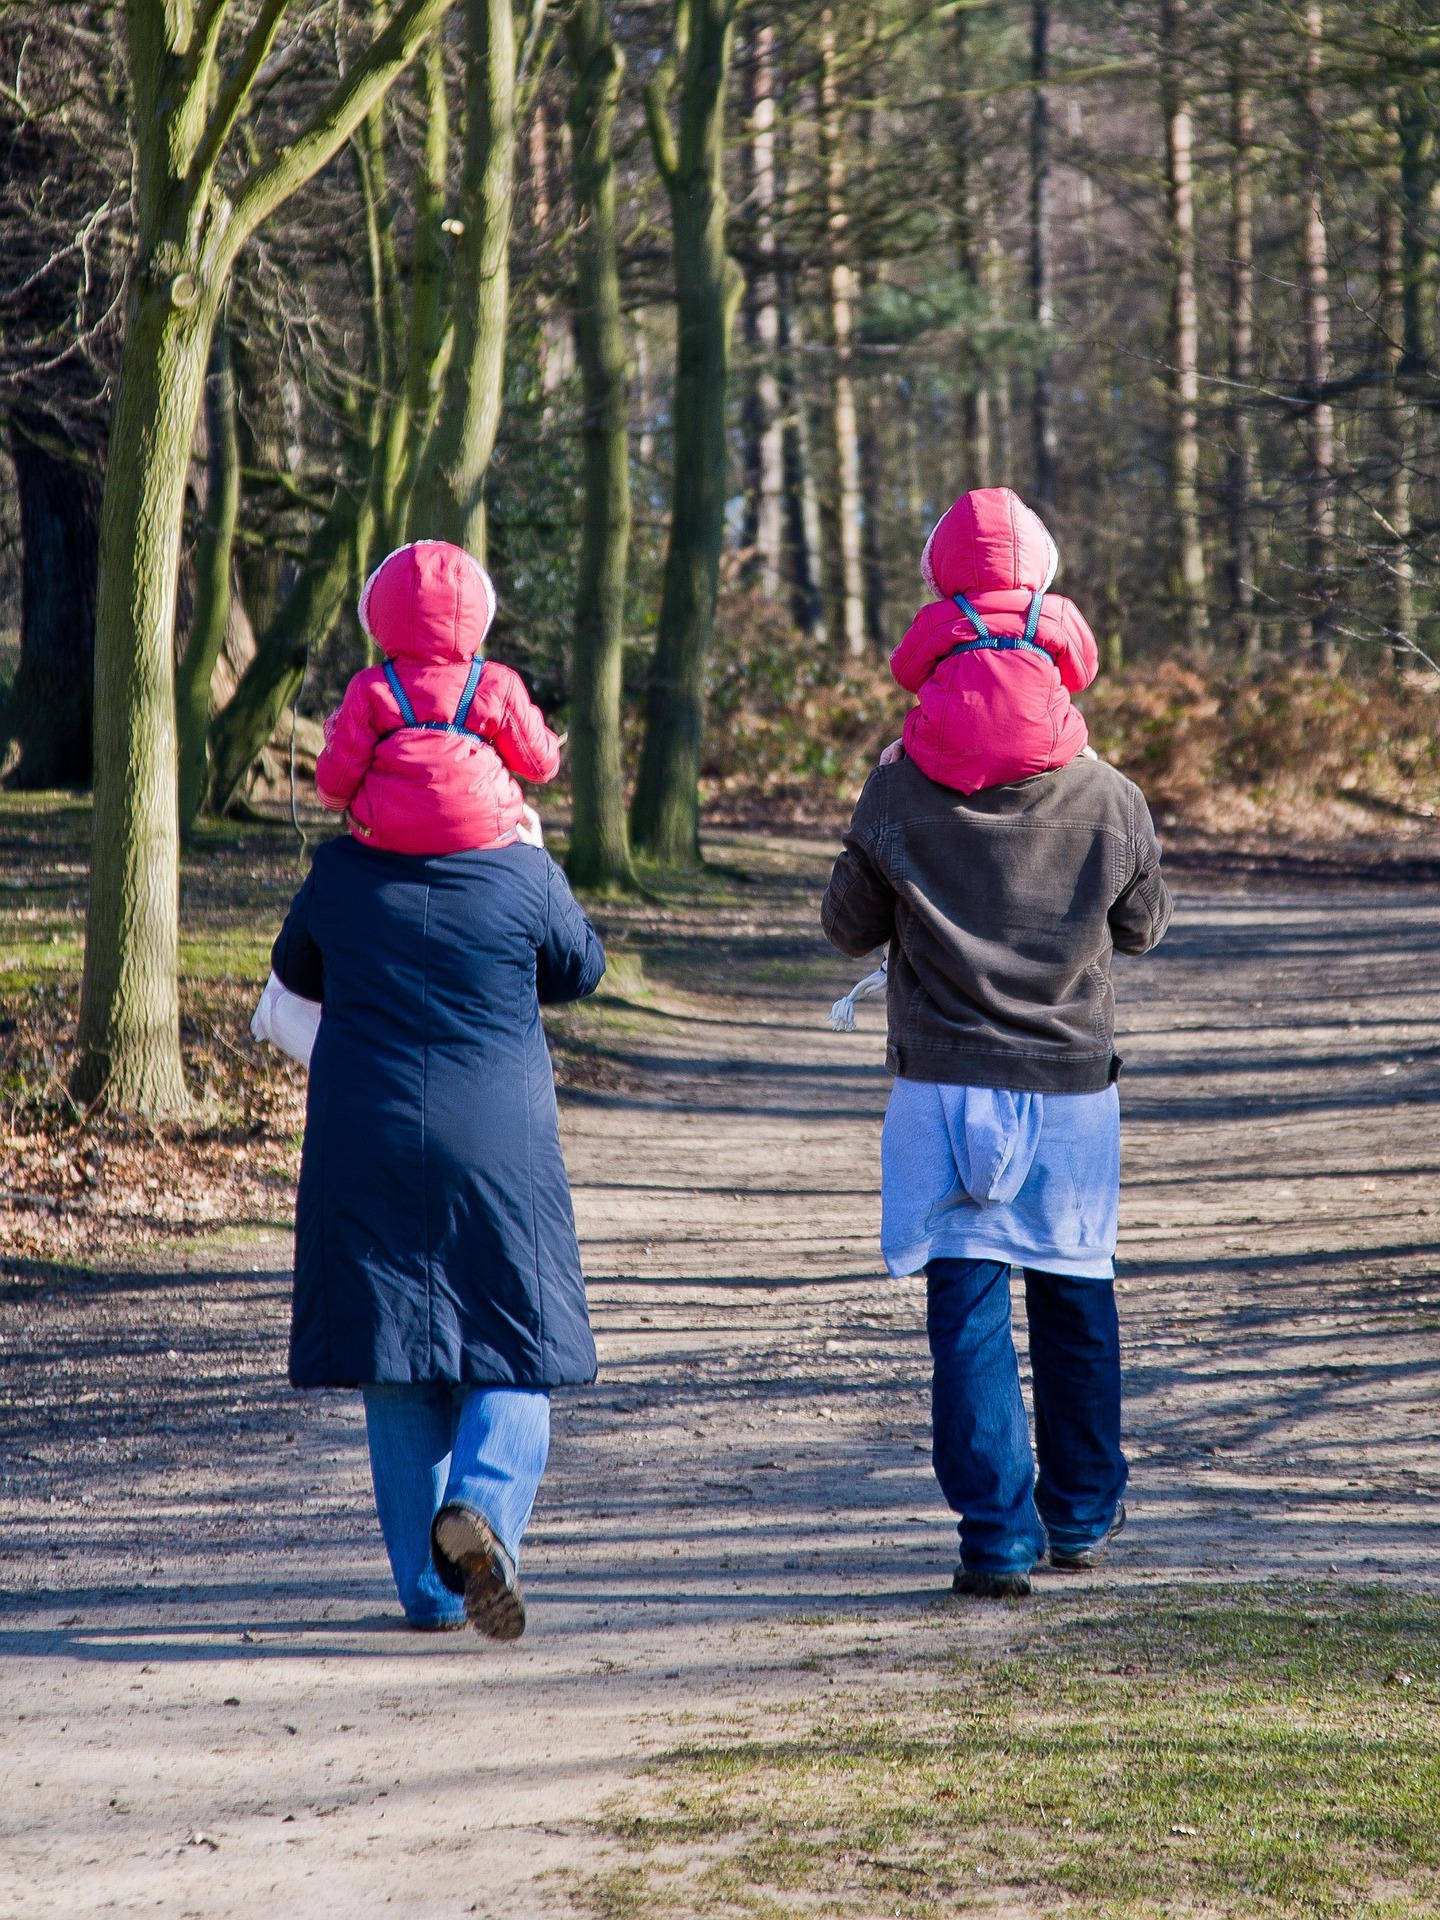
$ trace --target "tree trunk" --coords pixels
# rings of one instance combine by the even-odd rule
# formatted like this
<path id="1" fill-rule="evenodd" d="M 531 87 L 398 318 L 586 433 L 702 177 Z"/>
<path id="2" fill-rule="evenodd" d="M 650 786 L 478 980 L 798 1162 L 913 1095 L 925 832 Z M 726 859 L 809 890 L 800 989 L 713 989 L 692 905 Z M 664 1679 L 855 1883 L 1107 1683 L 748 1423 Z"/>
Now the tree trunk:
<path id="1" fill-rule="evenodd" d="M 177 751 L 173 630 L 184 494 L 218 291 L 200 292 L 188 275 L 178 287 L 141 278 L 121 357 L 100 532 L 94 699 L 95 785 L 90 895 L 74 1096 L 85 1106 L 99 1099 L 154 1119 L 184 1114 L 190 1106 L 179 1050 Z"/>
<path id="2" fill-rule="evenodd" d="M 399 0 L 386 24 L 302 122 L 226 189 L 217 184 L 224 156 L 283 23 L 282 0 L 267 0 L 222 68 L 219 58 L 229 0 L 196 9 L 164 0 L 131 0 L 124 10 L 137 236 L 126 329 L 112 418 L 100 536 L 96 623 L 93 852 L 74 1094 L 88 1104 L 101 1095 L 154 1119 L 182 1114 L 189 1108 L 178 1037 L 178 814 L 173 620 L 184 492 L 213 323 L 234 259 L 254 230 L 332 158 L 386 91 L 442 15 L 446 0 Z"/>
<path id="3" fill-rule="evenodd" d="M 222 325 L 215 331 L 206 386 L 207 482 L 205 510 L 195 554 L 196 593 L 195 612 L 184 656 L 177 671 L 178 803 L 181 834 L 188 834 L 204 802 L 209 786 L 208 738 L 211 682 L 225 637 L 230 612 L 232 551 L 240 498 L 240 465 L 236 425 L 235 388 L 228 333 Z"/>
<path id="4" fill-rule="evenodd" d="M 761 262 L 747 307 L 747 332 L 754 368 L 746 418 L 749 541 L 754 549 L 753 575 L 767 600 L 775 600 L 781 592 L 784 533 L 784 460 L 781 386 L 777 368 L 780 349 L 780 325 L 775 267 L 777 179 L 775 127 L 774 27 L 765 24 L 756 30 L 751 71 L 752 80 L 750 161 L 752 199 L 756 209 L 756 249 Z"/>
<path id="5" fill-rule="evenodd" d="M 1415 644 L 1414 574 L 1412 551 L 1411 475 L 1415 457 L 1413 414 L 1398 379 L 1404 355 L 1405 303 L 1402 199 L 1403 187 L 1400 167 L 1392 161 L 1382 174 L 1377 213 L 1378 313 L 1381 351 L 1387 375 L 1382 404 L 1382 431 L 1386 473 L 1385 497 L 1386 563 L 1391 589 L 1387 623 L 1396 665 L 1405 664 Z M 1384 118 L 1391 153 L 1398 159 L 1400 117 L 1396 101 L 1388 102 Z"/>
<path id="6" fill-rule="evenodd" d="M 698 786 L 705 700 L 705 676 L 713 630 L 726 489 L 726 410 L 730 331 L 744 283 L 726 252 L 723 153 L 725 93 L 733 34 L 734 0 L 677 0 L 677 26 L 685 23 L 678 134 L 669 120 L 669 97 L 675 86 L 675 67 L 668 63 L 646 88 L 647 117 L 657 165 L 667 190 L 672 214 L 677 319 L 672 510 L 655 647 L 647 695 L 645 738 L 631 817 L 633 843 L 664 863 L 683 864 L 699 860 Z"/>
<path id="7" fill-rule="evenodd" d="M 516 52 L 512 0 L 467 0 L 464 162 L 458 213 L 462 226 L 455 270 L 454 342 L 437 429 L 433 530 L 437 535 L 465 547 L 483 562 L 486 552 L 484 485 L 501 413 L 508 304 L 509 246 L 513 193 Z"/>
<path id="8" fill-rule="evenodd" d="M 852 342 L 854 278 L 847 257 L 847 214 L 845 204 L 845 121 L 835 77 L 835 37 L 832 11 L 827 8 L 821 14 L 820 59 L 820 152 L 824 168 L 829 259 L 829 314 L 832 352 L 832 416 L 836 474 L 835 502 L 841 644 L 850 658 L 863 658 L 866 648 L 865 596 L 862 545 L 859 431 L 853 372 Z"/>
<path id="9" fill-rule="evenodd" d="M 1184 84 L 1188 49 L 1185 43 L 1185 0 L 1165 0 L 1161 12 L 1168 207 L 1172 279 L 1171 336 L 1171 488 L 1176 547 L 1175 598 L 1178 606 L 1180 639 L 1190 648 L 1199 647 L 1207 632 L 1205 567 L 1198 504 L 1199 438 L 1198 320 L 1192 160 L 1193 137 L 1190 107 Z"/>
<path id="10" fill-rule="evenodd" d="M 862 536 L 865 626 L 867 645 L 875 654 L 883 655 L 890 649 L 882 527 L 884 487 L 884 449 L 879 422 L 884 410 L 873 378 L 867 385 L 863 406 L 859 453 L 863 513 Z"/>
<path id="11" fill-rule="evenodd" d="M 1309 611 L 1310 646 L 1315 663 L 1333 671 L 1339 658 L 1333 635 L 1334 571 L 1334 422 L 1332 405 L 1321 396 L 1330 373 L 1330 323 L 1327 245 L 1323 198 L 1324 101 L 1318 84 L 1324 15 L 1316 0 L 1306 5 L 1303 106 L 1304 123 L 1301 204 L 1304 379 L 1309 398 L 1306 423 L 1307 579 L 1302 599 Z"/>
<path id="12" fill-rule="evenodd" d="M 211 807 L 222 816 L 241 798 L 248 774 L 300 686 L 310 653 L 324 641 L 339 615 L 351 588 L 357 528 L 373 527 L 374 495 L 368 488 L 359 497 L 342 487 L 311 539 L 299 575 L 272 622 L 259 639 L 256 652 L 230 701 L 214 719 L 210 727 Z"/>
<path id="13" fill-rule="evenodd" d="M 576 322 L 584 405 L 582 424 L 584 492 L 571 685 L 572 832 L 566 870 L 577 885 L 596 887 L 633 885 L 624 797 L 620 721 L 626 577 L 630 524 L 627 370 L 619 275 L 613 135 L 624 67 L 606 20 L 604 0 L 578 0 L 565 23 L 574 82 L 569 108 L 576 221 Z"/>
<path id="14" fill-rule="evenodd" d="M 407 384 L 399 375 L 406 348 L 400 321 L 401 293 L 385 154 L 385 107 L 382 101 L 367 118 L 352 147 L 365 218 L 369 299 L 366 325 L 368 376 L 371 391 L 368 440 L 375 530 L 385 548 L 398 545 L 397 512 L 405 481 L 404 468 L 410 440 Z"/>
<path id="15" fill-rule="evenodd" d="M 1228 282 L 1228 369 L 1231 386 L 1226 476 L 1230 637 L 1237 654 L 1253 662 L 1259 654 L 1259 629 L 1255 614 L 1254 562 L 1252 528 L 1255 461 L 1255 438 L 1250 391 L 1253 379 L 1253 190 L 1254 134 L 1253 95 L 1248 78 L 1238 58 L 1231 75 L 1231 158 L 1230 256 Z"/>
<path id="16" fill-rule="evenodd" d="M 800 630 L 820 647 L 827 644 L 827 635 L 821 567 L 821 531 L 819 503 L 812 462 L 808 402 L 803 367 L 801 322 L 788 281 L 780 315 L 783 392 L 783 453 L 786 522 L 792 570 L 792 616 Z"/>
<path id="17" fill-rule="evenodd" d="M 972 104 L 962 87 L 951 108 L 953 127 L 953 211 L 956 264 L 963 288 L 968 292 L 974 313 L 979 317 L 984 284 L 981 216 L 974 161 L 975 119 Z M 970 487 L 988 487 L 992 465 L 989 392 L 984 361 L 971 342 L 964 346 L 961 371 L 963 429 L 967 452 L 966 475 Z M 952 69 L 958 76 L 970 73 L 972 58 L 969 12 L 962 8 L 956 12 L 952 25 Z"/>
<path id="18" fill-rule="evenodd" d="M 1032 0 L 1031 11 L 1030 236 L 1030 280 L 1031 316 L 1036 335 L 1032 399 L 1033 466 L 1036 510 L 1046 519 L 1052 519 L 1056 508 L 1058 441 L 1054 412 L 1052 368 L 1054 326 L 1048 80 L 1049 0 Z"/>
<path id="19" fill-rule="evenodd" d="M 413 536 L 417 500 L 422 503 L 425 534 L 430 532 L 433 497 L 431 458 L 437 417 L 453 338 L 448 315 L 448 265 L 442 224 L 445 216 L 449 136 L 443 34 L 438 30 L 427 44 L 423 61 L 421 102 L 425 120 L 425 141 L 416 161 L 414 173 L 415 214 L 406 381 L 406 411 L 409 435 L 404 478 L 394 506 L 396 544 Z"/>
<path id="20" fill-rule="evenodd" d="M 92 773 L 92 701 L 98 534 L 102 487 L 98 474 L 78 459 L 63 458 L 26 437 L 20 426 L 12 426 L 11 447 L 17 482 L 21 535 L 21 622 L 19 667 L 4 717 L 6 733 L 20 746 L 20 758 L 7 783 L 14 788 L 87 787 Z"/>
<path id="21" fill-rule="evenodd" d="M 1403 86 L 1400 100 L 1401 183 L 1403 218 L 1404 373 L 1426 372 L 1435 349 L 1435 249 L 1432 234 L 1432 203 L 1437 179 L 1436 118 L 1424 79 Z"/>

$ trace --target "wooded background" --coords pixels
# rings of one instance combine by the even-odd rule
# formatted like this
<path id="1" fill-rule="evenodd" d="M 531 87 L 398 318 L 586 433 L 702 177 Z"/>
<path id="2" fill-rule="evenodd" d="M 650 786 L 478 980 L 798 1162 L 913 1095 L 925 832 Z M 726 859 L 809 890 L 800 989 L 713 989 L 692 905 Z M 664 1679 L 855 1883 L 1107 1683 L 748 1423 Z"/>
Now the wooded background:
<path id="1" fill-rule="evenodd" d="M 442 533 L 485 557 L 501 594 L 492 651 L 523 669 L 554 722 L 572 729 L 573 875 L 590 884 L 626 884 L 635 847 L 661 861 L 695 858 L 707 694 L 721 716 L 754 678 L 874 704 L 876 672 L 922 598 L 917 557 L 934 519 L 968 485 L 1010 483 L 1046 516 L 1111 676 L 1164 652 L 1262 674 L 1277 660 L 1368 677 L 1423 663 L 1435 635 L 1438 7 L 1428 6 L 873 0 L 778 6 L 767 0 L 453 0 L 129 0 L 129 5 L 0 3 L 0 403 L 9 458 L 0 471 L 0 626 L 19 635 L 4 719 L 12 784 L 84 784 L 92 774 L 92 684 L 112 687 L 115 739 L 95 734 L 97 835 L 118 877 L 91 907 L 91 946 L 115 923 L 111 962 L 87 962 L 88 1098 L 116 1079 L 126 994 L 126 953 L 167 936 L 126 919 L 139 859 L 207 812 L 241 807 L 265 752 L 332 707 L 366 650 L 352 611 L 365 572 L 401 538 Z M 161 297 L 144 406 L 138 369 L 153 289 Z M 179 1082 L 139 1076 L 133 1098 L 165 1109 Z"/>

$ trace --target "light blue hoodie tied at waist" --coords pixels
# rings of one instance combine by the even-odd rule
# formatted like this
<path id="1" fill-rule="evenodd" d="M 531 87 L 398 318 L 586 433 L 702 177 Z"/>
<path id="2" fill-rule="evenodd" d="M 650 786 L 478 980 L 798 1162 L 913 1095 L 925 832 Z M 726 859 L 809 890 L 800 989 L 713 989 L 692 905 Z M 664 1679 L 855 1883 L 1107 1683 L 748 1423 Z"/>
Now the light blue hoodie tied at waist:
<path id="1" fill-rule="evenodd" d="M 1084 1094 L 1033 1093 L 895 1079 L 882 1132 L 882 1252 L 891 1275 L 912 1274 L 937 1258 L 999 1260 L 1075 1278 L 1113 1278 L 1118 1225 L 1120 1156 L 1118 1091 L 1114 1085 Z"/>

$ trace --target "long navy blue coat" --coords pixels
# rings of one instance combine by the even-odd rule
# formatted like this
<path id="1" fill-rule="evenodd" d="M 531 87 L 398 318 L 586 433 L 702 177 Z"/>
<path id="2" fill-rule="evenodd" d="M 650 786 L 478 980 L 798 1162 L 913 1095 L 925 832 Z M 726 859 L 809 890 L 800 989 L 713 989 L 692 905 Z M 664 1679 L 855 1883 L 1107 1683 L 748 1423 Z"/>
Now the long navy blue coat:
<path id="1" fill-rule="evenodd" d="M 548 853 L 523 845 L 430 858 L 374 851 L 346 836 L 320 846 L 272 951 L 273 970 L 291 990 L 324 1003 L 312 1061 L 298 1200 L 290 1378 L 298 1388 L 439 1380 L 538 1389 L 593 1380 L 596 1364 L 540 1005 L 592 993 L 605 969 L 601 944 Z"/>

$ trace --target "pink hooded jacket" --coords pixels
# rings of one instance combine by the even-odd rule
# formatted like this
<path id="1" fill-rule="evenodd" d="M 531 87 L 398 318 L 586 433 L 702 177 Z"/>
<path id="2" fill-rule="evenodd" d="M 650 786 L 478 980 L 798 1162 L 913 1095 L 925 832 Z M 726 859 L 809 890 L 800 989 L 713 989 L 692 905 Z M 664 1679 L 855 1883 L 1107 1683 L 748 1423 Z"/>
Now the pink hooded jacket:
<path id="1" fill-rule="evenodd" d="M 530 782 L 547 783 L 557 772 L 561 748 L 512 668 L 485 660 L 462 731 L 453 727 L 470 671 L 495 614 L 495 592 L 488 574 L 465 550 L 441 541 L 419 541 L 391 553 L 367 580 L 359 600 L 359 621 L 396 673 L 417 723 L 440 723 L 432 729 L 408 724 L 382 665 L 365 668 L 351 679 L 339 711 L 326 724 L 326 744 L 316 764 L 316 783 L 323 805 L 333 810 L 349 809 L 351 834 L 366 844 L 398 853 L 436 855 L 512 842 L 525 803 L 512 773 Z"/>
<path id="2" fill-rule="evenodd" d="M 1031 647 L 954 649 L 977 641 L 976 628 L 951 596 L 962 594 L 994 638 L 1021 638 L 1034 592 L 1047 589 L 1059 563 L 1056 547 L 1042 521 L 1008 488 L 974 489 L 955 502 L 932 531 L 922 555 L 921 572 L 927 586 L 942 598 L 922 608 L 890 659 L 893 677 L 919 700 L 904 721 L 903 748 L 930 779 L 966 794 L 1064 766 L 1087 746 L 1085 719 L 1071 706 L 1070 695 L 1092 684 L 1099 667 L 1092 630 L 1070 600 L 1046 592 Z"/>

